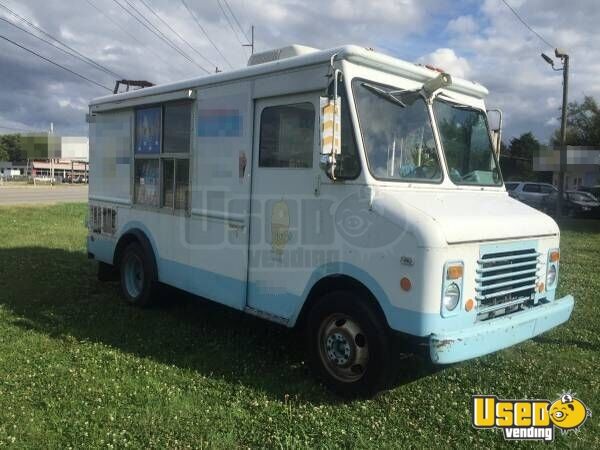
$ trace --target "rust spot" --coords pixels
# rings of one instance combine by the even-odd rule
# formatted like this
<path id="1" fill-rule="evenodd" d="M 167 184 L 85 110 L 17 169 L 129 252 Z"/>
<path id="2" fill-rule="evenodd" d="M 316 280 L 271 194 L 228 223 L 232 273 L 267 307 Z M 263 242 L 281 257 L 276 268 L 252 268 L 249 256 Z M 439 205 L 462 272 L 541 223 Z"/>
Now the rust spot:
<path id="1" fill-rule="evenodd" d="M 438 341 L 433 345 L 437 348 L 436 349 L 440 350 L 454 343 L 455 341 L 451 339 L 443 339 L 445 340 Z"/>

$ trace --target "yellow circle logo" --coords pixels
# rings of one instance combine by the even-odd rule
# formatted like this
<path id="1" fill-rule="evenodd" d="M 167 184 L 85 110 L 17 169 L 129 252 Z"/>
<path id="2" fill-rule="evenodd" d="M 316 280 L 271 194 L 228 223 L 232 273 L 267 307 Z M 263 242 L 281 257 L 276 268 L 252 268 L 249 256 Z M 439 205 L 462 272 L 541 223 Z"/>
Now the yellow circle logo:
<path id="1" fill-rule="evenodd" d="M 584 403 L 570 394 L 564 394 L 561 398 L 557 400 L 550 405 L 549 412 L 550 417 L 555 426 L 564 430 L 571 430 L 580 427 L 591 413 Z"/>

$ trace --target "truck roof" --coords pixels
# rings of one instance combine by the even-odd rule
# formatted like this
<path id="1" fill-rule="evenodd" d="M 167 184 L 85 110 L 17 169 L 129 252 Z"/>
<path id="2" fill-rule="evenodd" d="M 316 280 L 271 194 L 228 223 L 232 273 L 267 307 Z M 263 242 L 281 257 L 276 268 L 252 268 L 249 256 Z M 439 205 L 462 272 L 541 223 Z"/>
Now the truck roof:
<path id="1" fill-rule="evenodd" d="M 123 93 L 99 97 L 92 100 L 90 106 L 116 102 L 153 95 L 166 94 L 187 89 L 233 81 L 298 68 L 326 63 L 334 56 L 336 61 L 345 60 L 357 64 L 402 76 L 420 82 L 424 82 L 439 75 L 438 71 L 393 57 L 365 48 L 353 45 L 348 45 L 341 47 L 311 52 L 304 52 L 298 56 L 293 56 L 253 65 L 235 70 L 207 75 Z M 453 76 L 453 84 L 447 89 L 479 98 L 484 98 L 488 93 L 487 89 L 478 83 L 458 78 Z"/>

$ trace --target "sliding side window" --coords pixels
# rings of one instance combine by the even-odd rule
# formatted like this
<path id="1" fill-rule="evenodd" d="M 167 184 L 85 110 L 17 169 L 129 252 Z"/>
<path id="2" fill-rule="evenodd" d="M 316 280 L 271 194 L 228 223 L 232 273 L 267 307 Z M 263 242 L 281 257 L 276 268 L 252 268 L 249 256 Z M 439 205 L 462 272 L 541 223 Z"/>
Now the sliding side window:
<path id="1" fill-rule="evenodd" d="M 169 103 L 148 108 L 141 108 L 136 111 L 135 128 L 135 159 L 134 198 L 136 204 L 152 207 L 161 207 L 177 210 L 187 210 L 189 206 L 190 188 L 189 164 L 191 141 L 191 101 Z"/>

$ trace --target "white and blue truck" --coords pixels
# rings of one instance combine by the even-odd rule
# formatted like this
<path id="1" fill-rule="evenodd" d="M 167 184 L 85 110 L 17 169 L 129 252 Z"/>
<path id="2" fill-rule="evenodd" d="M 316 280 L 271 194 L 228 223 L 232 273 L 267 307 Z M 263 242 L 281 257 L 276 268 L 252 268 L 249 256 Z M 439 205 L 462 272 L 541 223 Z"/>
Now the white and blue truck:
<path id="1" fill-rule="evenodd" d="M 323 51 L 301 46 L 292 46 L 253 55 L 244 69 L 98 98 L 89 105 L 90 167 L 88 255 L 99 263 L 99 274 L 118 273 L 126 302 L 142 306 L 152 303 L 159 284 L 165 284 L 280 324 L 306 329 L 309 360 L 316 373 L 335 391 L 348 394 L 374 392 L 382 387 L 398 359 L 391 338 L 400 332 L 428 342 L 431 361 L 442 365 L 481 356 L 523 342 L 568 320 L 575 304 L 572 296 L 556 297 L 560 261 L 559 228 L 551 218 L 515 200 L 505 190 L 483 101 L 488 91 L 479 84 L 352 45 Z"/>

